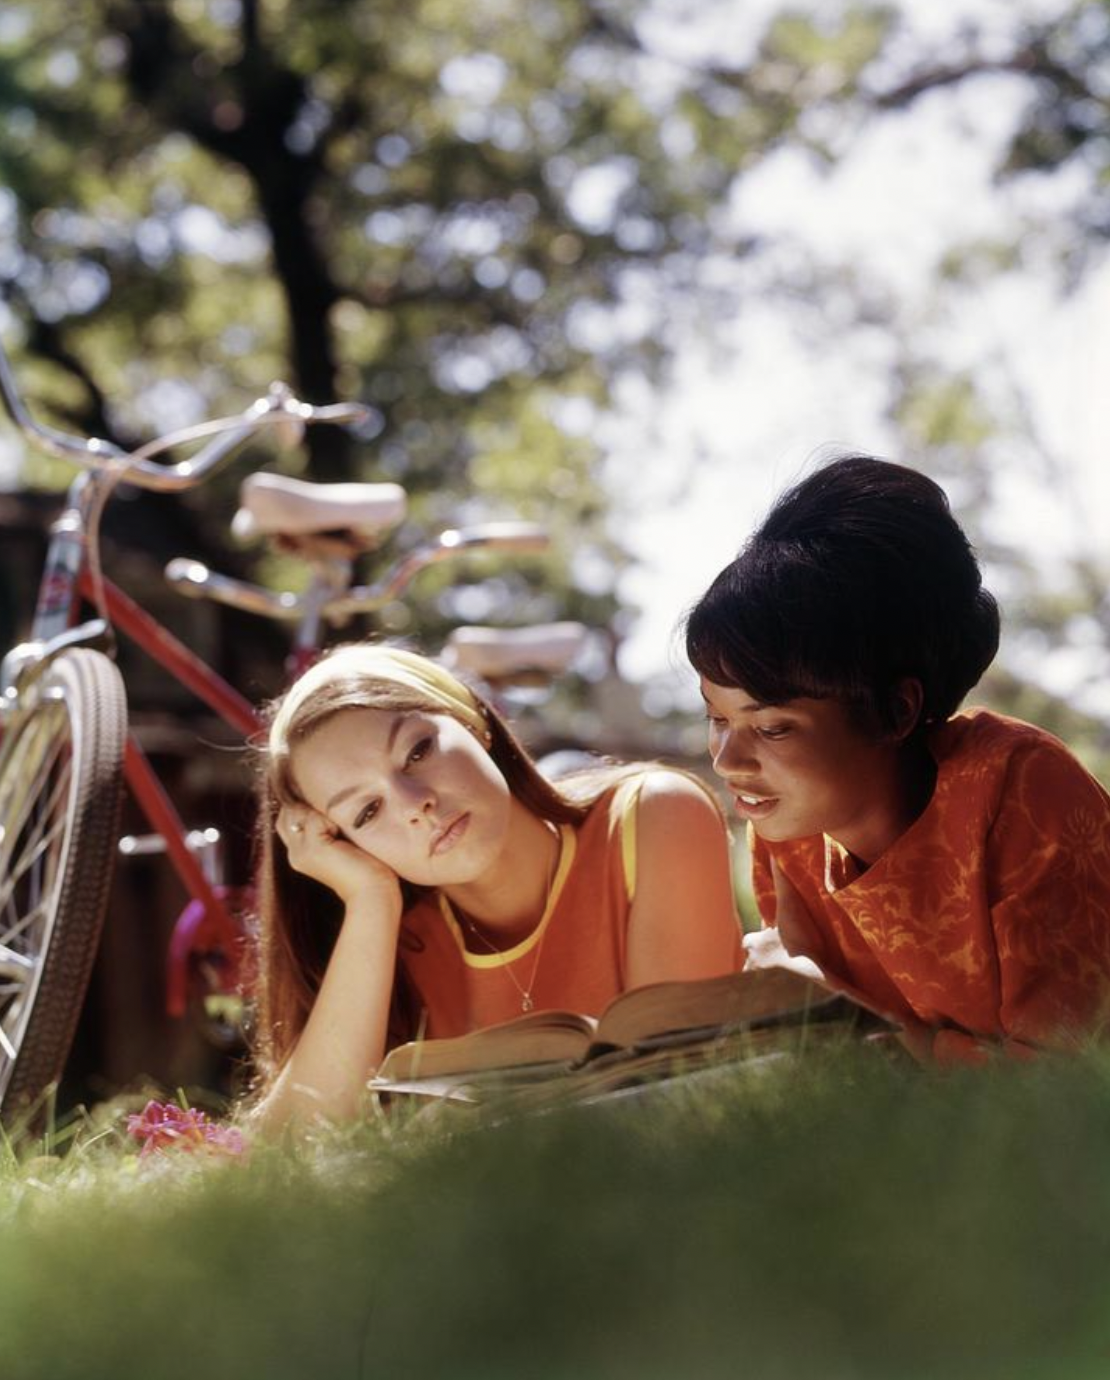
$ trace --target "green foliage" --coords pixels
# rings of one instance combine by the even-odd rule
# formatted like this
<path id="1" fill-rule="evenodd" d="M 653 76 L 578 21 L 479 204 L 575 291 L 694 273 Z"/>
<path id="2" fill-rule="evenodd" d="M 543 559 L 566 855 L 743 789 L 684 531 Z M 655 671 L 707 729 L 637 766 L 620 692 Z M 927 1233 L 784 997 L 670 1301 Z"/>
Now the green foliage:
<path id="1" fill-rule="evenodd" d="M 1028 673 L 1015 670 L 1015 654 L 1023 654 L 1025 667 L 1047 662 L 1054 654 L 1081 649 L 1089 670 L 1076 678 L 1076 690 L 1097 686 L 1110 664 L 1110 622 L 1105 615 L 1110 574 L 1106 564 L 1077 551 L 1053 585 L 1036 566 L 1033 553 L 989 539 L 990 516 L 1007 473 L 991 462 L 998 454 L 998 441 L 1018 424 L 1013 417 L 992 415 L 976 378 L 919 362 L 905 362 L 893 415 L 907 441 L 907 456 L 944 483 L 985 565 L 988 585 L 1002 595 L 1004 632 L 1010 655 L 995 663 L 973 694 L 974 700 L 1042 726 L 1065 741 L 1101 780 L 1110 782 L 1110 723 L 1040 686 Z"/>
<path id="2" fill-rule="evenodd" d="M 967 376 L 948 376 L 923 381 L 915 388 L 906 390 L 899 400 L 894 414 L 913 453 L 935 455 L 951 448 L 974 448 L 993 436 L 997 427 L 994 419 L 987 414 L 984 402 L 972 379 Z"/>
<path id="3" fill-rule="evenodd" d="M 1016 550 L 991 537 L 997 512 L 1013 507 L 1013 480 L 1020 469 L 1026 486 L 1064 492 L 1068 465 L 1041 436 L 1040 401 L 1020 382 L 1019 341 L 981 348 L 969 366 L 963 344 L 951 327 L 978 301 L 988 317 L 1008 285 L 1019 286 L 1023 276 L 1057 285 L 1062 295 L 1084 282 L 1084 272 L 1103 263 L 1107 239 L 1110 131 L 1102 72 L 1110 46 L 1110 10 L 1104 0 L 1073 0 L 1036 16 L 1020 10 L 995 29 L 969 18 L 946 44 L 907 40 L 907 6 L 889 6 L 883 45 L 865 58 L 854 88 L 841 88 L 811 108 L 827 120 L 835 110 L 844 128 L 871 129 L 881 117 L 904 118 L 927 98 L 941 92 L 960 92 L 954 104 L 969 138 L 989 137 L 982 112 L 1005 86 L 1014 102 L 1012 130 L 1000 140 L 995 176 L 1027 210 L 988 235 L 955 241 L 942 249 L 935 268 L 935 291 L 910 310 L 870 295 L 887 330 L 901 341 L 889 412 L 904 457 L 944 482 L 987 566 L 988 581 L 1002 598 L 1005 616 L 1004 665 L 985 682 L 985 694 L 996 706 L 1031 718 L 1059 733 L 1106 779 L 1107 761 L 1105 711 L 1076 709 L 1084 694 L 1105 684 L 1110 661 L 1109 568 L 1097 544 L 1084 549 L 1076 522 L 1076 549 L 1061 556 L 1051 577 L 1030 550 Z M 1075 667 L 1069 703 L 1036 683 L 1037 671 L 1055 658 Z M 940 188 L 921 187 L 921 208 L 926 211 Z M 836 151 L 849 160 L 852 146 L 842 139 Z M 1089 528 L 1099 542 L 1097 518 Z"/>
<path id="4" fill-rule="evenodd" d="M 801 12 L 786 8 L 774 20 L 765 41 L 765 49 L 796 70 L 799 81 L 814 73 L 817 86 L 810 99 L 835 91 L 844 92 L 852 87 L 865 67 L 880 54 L 892 23 L 893 13 L 889 7 L 851 5 L 832 11 Z"/>
<path id="5" fill-rule="evenodd" d="M 540 516 L 555 529 L 551 558 L 514 567 L 483 600 L 504 622 L 563 615 L 617 627 L 621 543 L 609 524 L 595 428 L 568 424 L 568 405 L 583 402 L 600 418 L 623 370 L 665 377 L 674 322 L 707 304 L 706 321 L 734 319 L 743 302 L 698 297 L 699 269 L 710 251 L 739 259 L 752 249 L 723 214 L 742 176 L 786 144 L 831 161 L 850 155 L 850 133 L 930 92 L 985 75 L 1027 83 L 1028 101 L 999 175 L 1082 174 L 1088 190 L 1058 227 L 950 248 L 937 277 L 959 288 L 1025 266 L 1046 234 L 1071 267 L 1106 238 L 1107 137 L 1100 68 L 1110 37 L 1105 3 L 1081 0 L 1051 23 L 1015 20 L 1009 53 L 967 24 L 951 52 L 906 51 L 898 4 L 790 5 L 775 12 L 752 50 L 670 51 L 664 21 L 680 23 L 672 6 L 575 0 L 239 0 L 12 0 L 0 17 L 0 286 L 12 308 L 8 329 L 26 390 L 48 420 L 128 443 L 175 424 L 238 408 L 278 376 L 313 400 L 358 396 L 373 408 L 372 423 L 356 438 L 331 428 L 312 432 L 304 456 L 253 452 L 250 460 L 314 478 L 399 479 L 412 494 L 412 519 L 400 542 L 464 517 Z M 959 480 L 975 522 L 996 500 L 997 439 L 1020 424 L 987 401 L 978 370 L 953 375 L 909 359 L 892 415 L 909 452 Z M 863 264 L 830 278 L 815 259 L 787 255 L 786 288 L 826 322 L 890 317 Z M 195 554 L 217 564 L 243 463 L 181 505 Z M 456 614 L 444 576 L 421 581 L 406 616 L 433 644 Z M 54 488 L 61 468 L 32 458 L 28 480 Z M 269 578 L 276 564 L 254 547 L 238 560 Z M 711 23 L 709 3 L 691 5 L 689 18 Z"/>
<path id="6" fill-rule="evenodd" d="M 517 1122 L 486 1127 L 468 1112 L 358 1127 L 299 1147 L 257 1146 L 249 1161 L 203 1165 L 186 1157 L 139 1163 L 109 1134 L 61 1159 L 41 1155 L 0 1168 L 4 1189 L 0 1243 L 0 1358 L 11 1377 L 241 1375 L 533 1377 L 537 1380 L 806 1375 L 883 1380 L 1057 1380 L 1101 1375 L 1107 1347 L 1105 1230 L 1110 1203 L 1102 1149 L 1110 1135 L 1110 1082 L 1105 1054 L 948 1073 L 922 1071 L 853 1046 Z"/>
<path id="7" fill-rule="evenodd" d="M 987 674 L 982 685 L 982 694 L 976 691 L 976 699 L 990 704 L 1003 712 L 1039 725 L 1063 740 L 1095 776 L 1110 789 L 1110 726 L 1103 720 L 1075 709 L 1066 700 L 1048 693 L 1029 680 L 1020 677 L 996 665 Z"/>
<path id="8" fill-rule="evenodd" d="M 46 420 L 128 444 L 171 426 L 239 408 L 277 376 L 314 402 L 356 396 L 373 407 L 373 421 L 357 439 L 328 428 L 309 433 L 309 459 L 267 460 L 319 479 L 399 479 L 412 493 L 414 526 L 443 524 L 462 503 L 472 518 L 545 506 L 556 524 L 558 558 L 535 569 L 570 615 L 585 606 L 604 625 L 617 611 L 616 587 L 575 596 L 571 537 L 618 567 L 623 556 L 607 527 L 596 442 L 561 425 L 551 401 L 580 395 L 602 409 L 620 369 L 663 370 L 668 306 L 689 300 L 714 216 L 739 168 L 753 163 L 791 123 L 793 99 L 770 80 L 780 56 L 676 66 L 646 40 L 637 6 L 596 7 L 584 0 L 304 0 L 248 0 L 226 6 L 201 0 L 15 0 L 0 19 L 0 284 L 11 304 L 19 375 Z M 219 552 L 233 478 L 224 478 L 189 506 L 200 556 Z M 795 43 L 790 63 L 853 66 L 862 50 L 852 16 L 810 50 Z M 621 305 L 634 300 L 646 315 L 632 330 L 619 323 Z M 33 461 L 28 479 L 54 486 L 58 470 Z M 416 615 L 434 634 L 438 615 L 429 604 Z"/>

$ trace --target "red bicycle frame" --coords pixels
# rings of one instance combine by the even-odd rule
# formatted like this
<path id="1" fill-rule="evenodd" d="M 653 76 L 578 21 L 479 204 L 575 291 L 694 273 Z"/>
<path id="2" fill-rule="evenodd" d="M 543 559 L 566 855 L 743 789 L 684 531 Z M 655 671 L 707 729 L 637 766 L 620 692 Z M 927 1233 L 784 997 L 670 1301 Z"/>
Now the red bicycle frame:
<path id="1" fill-rule="evenodd" d="M 163 838 L 170 862 L 192 900 L 175 927 L 168 960 L 166 1008 L 170 1015 L 180 1017 L 186 1013 L 188 998 L 188 958 L 195 950 L 216 950 L 228 963 L 228 984 L 233 990 L 242 975 L 244 933 L 228 906 L 226 890 L 212 883 L 187 841 L 187 828 L 133 732 L 128 735 L 124 769 L 125 780 L 150 826 Z M 253 705 L 111 581 L 102 578 L 95 587 L 87 567 L 78 576 L 78 593 L 102 607 L 110 621 L 247 740 L 262 729 L 262 722 Z"/>

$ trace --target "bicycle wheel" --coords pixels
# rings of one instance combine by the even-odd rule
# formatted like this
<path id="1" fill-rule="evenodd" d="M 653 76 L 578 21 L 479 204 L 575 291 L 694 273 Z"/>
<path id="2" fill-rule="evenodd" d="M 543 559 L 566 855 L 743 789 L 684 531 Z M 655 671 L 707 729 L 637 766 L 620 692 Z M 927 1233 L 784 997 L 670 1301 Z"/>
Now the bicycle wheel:
<path id="1" fill-rule="evenodd" d="M 86 991 L 104 919 L 117 844 L 126 728 L 126 701 L 122 679 L 114 664 L 98 651 L 77 648 L 60 656 L 46 674 L 41 701 L 24 721 L 14 723 L 0 756 L 0 1103 L 5 1119 L 15 1110 L 34 1102 L 63 1072 Z"/>

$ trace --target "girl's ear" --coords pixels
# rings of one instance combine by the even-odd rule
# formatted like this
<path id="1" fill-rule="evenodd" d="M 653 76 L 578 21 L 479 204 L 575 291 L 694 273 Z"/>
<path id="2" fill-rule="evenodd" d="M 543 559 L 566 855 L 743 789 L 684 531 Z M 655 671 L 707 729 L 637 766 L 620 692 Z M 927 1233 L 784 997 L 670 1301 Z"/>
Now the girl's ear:
<path id="1" fill-rule="evenodd" d="M 897 683 L 891 701 L 893 728 L 891 736 L 894 742 L 900 743 L 905 741 L 919 724 L 924 704 L 924 691 L 921 681 L 915 677 L 905 677 Z"/>

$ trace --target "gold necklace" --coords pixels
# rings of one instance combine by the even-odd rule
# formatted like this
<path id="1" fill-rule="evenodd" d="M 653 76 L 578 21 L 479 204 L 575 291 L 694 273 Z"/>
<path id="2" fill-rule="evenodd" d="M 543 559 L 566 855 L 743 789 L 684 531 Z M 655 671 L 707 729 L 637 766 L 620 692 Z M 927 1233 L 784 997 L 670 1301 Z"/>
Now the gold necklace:
<path id="1" fill-rule="evenodd" d="M 530 978 L 527 987 L 523 986 L 515 974 L 511 961 L 501 965 L 502 969 L 513 983 L 521 997 L 521 1011 L 527 1013 L 534 1009 L 533 993 L 546 935 L 546 927 L 538 943 Z M 461 913 L 464 922 L 473 935 L 485 945 L 491 953 L 501 956 L 502 952 L 489 940 L 465 914 Z"/>
<path id="2" fill-rule="evenodd" d="M 512 961 L 502 964 L 502 968 L 521 996 L 521 1011 L 526 1014 L 534 1009 L 533 992 L 542 955 L 547 929 L 547 925 L 540 936 L 530 978 L 526 987 L 522 985 L 513 970 Z M 546 911 L 552 885 L 562 854 L 562 834 L 549 822 L 545 821 L 555 834 L 557 845 L 553 859 L 548 871 L 544 892 L 544 904 L 541 914 L 541 924 Z M 502 951 L 482 932 L 468 915 L 460 909 L 457 913 L 471 933 L 493 954 L 502 957 Z"/>

